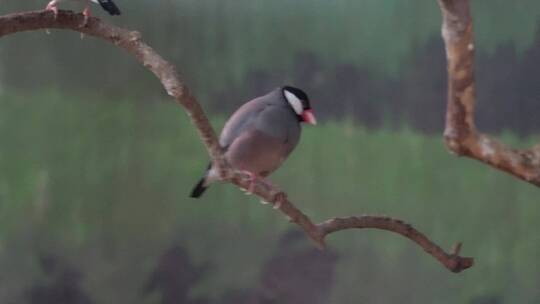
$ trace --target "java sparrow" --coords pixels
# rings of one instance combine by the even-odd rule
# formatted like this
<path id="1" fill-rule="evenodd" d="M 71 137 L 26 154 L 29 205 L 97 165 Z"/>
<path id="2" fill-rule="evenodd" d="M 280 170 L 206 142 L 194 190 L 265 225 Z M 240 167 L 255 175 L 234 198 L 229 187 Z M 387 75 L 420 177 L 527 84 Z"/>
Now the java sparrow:
<path id="1" fill-rule="evenodd" d="M 316 125 L 316 120 L 310 105 L 309 97 L 300 89 L 289 86 L 285 86 L 276 89 L 263 96 L 254 99 L 241 106 L 227 121 L 220 135 L 219 142 L 223 149 L 226 160 L 232 167 L 249 174 L 252 186 L 257 178 L 264 178 L 277 169 L 288 156 L 298 143 L 301 131 L 301 122 Z M 201 196 L 211 183 L 219 180 L 218 172 L 210 164 L 205 174 L 195 186 L 189 197 L 197 198 Z M 248 191 L 252 193 L 252 187 Z"/>
<path id="2" fill-rule="evenodd" d="M 85 16 L 85 20 L 84 24 L 86 24 L 88 19 L 91 15 L 90 13 L 89 2 L 94 2 L 92 3 L 100 4 L 104 10 L 108 12 L 111 15 L 120 15 L 121 13 L 119 9 L 112 0 L 77 0 L 80 1 L 85 2 L 86 5 L 83 14 Z M 57 5 L 61 2 L 65 2 L 67 0 L 51 0 L 46 7 L 46 10 L 53 11 L 56 17 L 58 14 L 58 9 Z"/>

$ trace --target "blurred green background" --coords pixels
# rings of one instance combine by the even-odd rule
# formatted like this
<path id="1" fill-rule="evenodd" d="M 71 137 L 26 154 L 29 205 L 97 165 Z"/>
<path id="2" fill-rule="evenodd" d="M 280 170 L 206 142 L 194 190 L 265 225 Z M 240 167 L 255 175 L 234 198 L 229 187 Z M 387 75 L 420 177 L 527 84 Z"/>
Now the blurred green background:
<path id="1" fill-rule="evenodd" d="M 476 266 L 458 275 L 450 273 L 410 241 L 387 232 L 362 230 L 336 233 L 329 238 L 329 251 L 321 253 L 282 215 L 229 185 L 214 185 L 200 201 L 186 197 L 208 162 L 205 150 L 181 108 L 171 103 L 156 79 L 122 51 L 90 37 L 81 40 L 76 32 L 61 31 L 21 33 L 0 39 L 0 303 L 337 303 L 458 303 L 487 304 L 540 302 L 540 237 L 535 233 L 540 210 L 537 188 L 468 159 L 459 159 L 446 152 L 440 134 L 444 123 L 446 70 L 444 50 L 440 36 L 440 14 L 436 1 L 366 0 L 234 0 L 116 0 L 124 15 L 112 18 L 95 5 L 94 14 L 118 25 L 139 30 L 147 42 L 176 65 L 183 78 L 208 111 L 216 128 L 220 128 L 228 115 L 247 100 L 288 82 L 304 89 L 310 94 L 320 125 L 305 128 L 299 147 L 271 179 L 289 193 L 292 200 L 314 220 L 364 213 L 385 214 L 408 221 L 446 249 L 457 241 L 464 241 L 463 255 L 476 257 Z M 540 125 L 540 1 L 474 0 L 472 4 L 477 42 L 478 125 L 519 148 L 537 142 Z M 0 14 L 45 7 L 46 1 L 0 0 Z M 80 6 L 68 3 L 61 8 L 81 10 Z"/>

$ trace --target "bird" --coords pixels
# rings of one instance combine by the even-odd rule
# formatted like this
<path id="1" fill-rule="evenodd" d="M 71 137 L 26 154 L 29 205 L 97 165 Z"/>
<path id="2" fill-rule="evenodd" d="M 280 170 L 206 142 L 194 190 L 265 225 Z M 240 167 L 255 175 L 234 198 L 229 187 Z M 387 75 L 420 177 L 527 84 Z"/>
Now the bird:
<path id="1" fill-rule="evenodd" d="M 83 9 L 83 14 L 85 18 L 84 25 L 86 25 L 89 17 L 91 16 L 89 4 L 91 2 L 102 5 L 100 6 L 111 15 L 120 15 L 121 13 L 119 9 L 116 5 L 112 0 L 77 0 L 82 1 L 86 4 L 84 11 Z M 45 9 L 53 12 L 56 18 L 58 14 L 58 3 L 67 1 L 65 0 L 53 0 L 48 3 Z"/>
<path id="2" fill-rule="evenodd" d="M 265 95 L 250 100 L 235 111 L 225 124 L 219 138 L 219 143 L 223 150 L 226 161 L 235 169 L 245 173 L 249 176 L 250 182 L 248 193 L 253 193 L 255 181 L 259 179 L 263 182 L 269 184 L 263 179 L 280 167 L 299 142 L 301 131 L 301 123 L 315 125 L 317 122 L 306 93 L 300 89 L 292 86 L 286 85 L 275 89 Z M 205 191 L 211 183 L 219 180 L 219 174 L 211 161 L 203 176 L 191 191 L 190 197 L 199 198 Z"/>

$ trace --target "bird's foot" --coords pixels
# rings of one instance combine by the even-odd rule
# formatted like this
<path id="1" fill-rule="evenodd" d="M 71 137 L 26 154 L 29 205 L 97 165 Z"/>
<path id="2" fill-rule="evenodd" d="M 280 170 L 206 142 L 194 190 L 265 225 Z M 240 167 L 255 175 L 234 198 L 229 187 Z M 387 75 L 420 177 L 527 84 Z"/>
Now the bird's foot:
<path id="1" fill-rule="evenodd" d="M 254 173 L 248 172 L 249 178 L 250 178 L 250 182 L 249 186 L 247 190 L 247 193 L 251 194 L 254 193 L 256 185 L 256 183 L 258 178 L 256 174 Z"/>
<path id="2" fill-rule="evenodd" d="M 261 183 L 265 185 L 268 189 L 276 189 L 277 187 L 268 180 L 263 178 L 260 178 Z"/>
<path id="3" fill-rule="evenodd" d="M 49 2 L 45 9 L 47 11 L 52 11 L 54 14 L 54 18 L 56 21 L 58 14 L 58 12 L 57 1 L 55 0 Z"/>
<path id="4" fill-rule="evenodd" d="M 246 195 L 250 195 L 254 193 L 255 188 L 257 180 L 259 179 L 257 175 L 254 173 L 246 170 L 242 170 L 241 173 L 247 175 L 249 180 L 249 185 L 246 189 L 242 189 L 244 190 Z"/>
<path id="5" fill-rule="evenodd" d="M 88 23 L 89 19 L 91 16 L 90 7 L 87 5 L 83 11 L 82 13 L 84 17 L 84 21 L 83 22 L 80 26 L 82 29 L 82 27 L 86 27 Z"/>
<path id="6" fill-rule="evenodd" d="M 90 15 L 91 16 L 89 7 L 87 6 L 86 6 L 82 13 L 84 17 L 83 23 L 78 27 L 83 28 L 87 26 Z M 84 33 L 80 33 L 80 38 L 81 40 L 85 38 L 85 34 Z"/>
<path id="7" fill-rule="evenodd" d="M 280 191 L 278 190 L 274 190 L 278 188 L 274 186 L 271 182 L 252 172 L 245 170 L 240 171 L 240 174 L 241 173 L 248 176 L 249 184 L 249 186 L 245 189 L 240 189 L 245 192 L 246 195 L 250 195 L 254 193 L 257 183 L 258 181 L 262 184 L 268 189 L 272 191 Z M 267 204 L 268 202 L 261 200 L 262 205 L 263 204 Z"/>

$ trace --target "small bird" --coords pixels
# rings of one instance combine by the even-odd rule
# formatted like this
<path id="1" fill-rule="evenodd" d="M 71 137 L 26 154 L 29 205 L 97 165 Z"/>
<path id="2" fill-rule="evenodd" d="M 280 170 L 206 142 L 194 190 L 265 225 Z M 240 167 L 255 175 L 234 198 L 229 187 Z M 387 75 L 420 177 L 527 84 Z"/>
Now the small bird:
<path id="1" fill-rule="evenodd" d="M 227 121 L 220 135 L 219 142 L 223 149 L 225 158 L 232 167 L 245 173 L 250 177 L 250 186 L 248 192 L 253 192 L 256 179 L 267 176 L 278 168 L 296 146 L 299 140 L 301 131 L 301 122 L 316 125 L 316 119 L 311 108 L 309 99 L 306 93 L 299 89 L 291 86 L 282 86 L 263 96 L 254 99 L 241 106 Z M 192 190 L 190 197 L 197 198 L 201 196 L 211 183 L 219 180 L 218 171 L 210 164 L 205 174 Z"/>
<path id="2" fill-rule="evenodd" d="M 94 2 L 92 3 L 100 4 L 105 11 L 106 11 L 111 15 L 120 15 L 121 13 L 119 9 L 112 0 L 77 0 L 82 1 L 86 3 L 85 9 L 83 10 L 83 14 L 85 18 L 84 24 L 87 24 L 88 19 L 91 15 L 90 11 L 89 2 Z M 58 9 L 57 5 L 61 2 L 65 2 L 67 0 L 51 0 L 46 7 L 46 10 L 54 12 L 55 18 L 58 14 Z"/>

